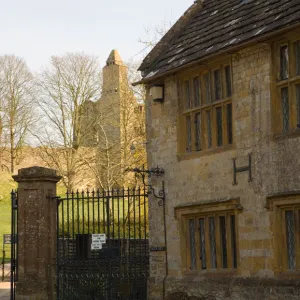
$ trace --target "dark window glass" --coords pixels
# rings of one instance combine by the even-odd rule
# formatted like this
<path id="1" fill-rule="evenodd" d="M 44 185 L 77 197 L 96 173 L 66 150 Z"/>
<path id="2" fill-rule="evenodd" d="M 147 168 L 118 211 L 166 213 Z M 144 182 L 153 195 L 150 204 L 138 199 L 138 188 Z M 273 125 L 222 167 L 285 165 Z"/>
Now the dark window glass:
<path id="1" fill-rule="evenodd" d="M 200 243 L 200 255 L 201 265 L 202 269 L 206 269 L 207 268 L 206 263 L 206 250 L 205 233 L 205 220 L 206 219 L 203 218 L 199 219 L 199 225 Z"/>
<path id="2" fill-rule="evenodd" d="M 190 220 L 189 221 L 189 230 L 190 248 L 190 268 L 191 270 L 195 270 L 196 268 L 196 252 L 195 235 L 195 223 L 194 219 Z"/>
<path id="3" fill-rule="evenodd" d="M 222 124 L 223 126 L 222 119 L 222 107 L 217 107 L 216 110 L 217 133 L 217 144 L 219 147 L 223 145 L 223 133 Z"/>
<path id="4" fill-rule="evenodd" d="M 282 113 L 283 127 L 283 131 L 286 132 L 289 130 L 289 120 L 290 116 L 289 105 L 288 90 L 287 86 L 286 88 L 282 88 L 281 91 L 282 109 Z"/>
<path id="5" fill-rule="evenodd" d="M 227 113 L 227 132 L 228 140 L 228 144 L 232 144 L 233 140 L 232 129 L 232 105 L 231 103 L 226 105 L 227 111 L 226 109 Z"/>
<path id="6" fill-rule="evenodd" d="M 208 104 L 211 102 L 210 99 L 211 94 L 210 87 L 210 78 L 209 73 L 208 73 L 204 75 L 205 92 L 205 103 Z"/>
<path id="7" fill-rule="evenodd" d="M 196 107 L 200 105 L 200 100 L 201 102 L 200 95 L 201 95 L 200 90 L 200 81 L 199 77 L 195 77 L 193 80 L 194 99 L 194 106 Z"/>
<path id="8" fill-rule="evenodd" d="M 237 252 L 236 241 L 236 237 L 235 216 L 233 215 L 230 216 L 231 234 L 231 241 L 232 253 L 232 257 L 233 267 L 236 268 L 237 268 Z"/>
<path id="9" fill-rule="evenodd" d="M 201 114 L 200 112 L 195 114 L 195 122 L 196 138 L 196 150 L 199 151 L 201 150 Z"/>
<path id="10" fill-rule="evenodd" d="M 231 80 L 231 70 L 230 66 L 226 66 L 225 68 L 225 72 L 226 88 L 226 95 L 227 97 L 231 97 L 232 93 Z"/>
<path id="11" fill-rule="evenodd" d="M 227 257 L 227 249 L 226 232 L 226 220 L 224 216 L 220 216 L 220 239 L 221 237 L 220 243 L 221 249 L 222 267 L 224 268 L 228 268 Z"/>
<path id="12" fill-rule="evenodd" d="M 211 265 L 212 269 L 217 268 L 216 248 L 215 228 L 215 218 L 213 217 L 209 217 L 209 236 L 210 242 L 211 260 Z"/>
<path id="13" fill-rule="evenodd" d="M 192 138 L 191 133 L 191 116 L 186 116 L 186 132 L 187 130 L 186 135 L 186 150 L 187 152 L 191 152 L 192 148 L 191 150 L 192 143 L 191 138 Z"/>
<path id="14" fill-rule="evenodd" d="M 215 99 L 216 101 L 221 100 L 221 73 L 220 69 L 214 71 L 214 79 Z"/>
<path id="15" fill-rule="evenodd" d="M 288 64 L 289 60 L 288 51 L 288 46 L 286 45 L 281 47 L 280 48 L 280 79 L 287 79 L 288 77 Z"/>
<path id="16" fill-rule="evenodd" d="M 208 148 L 211 148 L 212 146 L 212 132 L 211 115 L 211 111 L 209 110 L 210 111 L 206 111 L 207 127 L 207 144 Z"/>
<path id="17" fill-rule="evenodd" d="M 189 80 L 186 80 L 185 83 L 185 93 L 186 103 L 186 107 L 187 109 L 191 108 L 191 102 L 190 87 Z"/>
<path id="18" fill-rule="evenodd" d="M 299 84 L 297 85 L 296 86 L 296 100 L 297 116 L 297 127 L 300 128 L 300 84 Z"/>
<path id="19" fill-rule="evenodd" d="M 300 41 L 297 41 L 295 44 L 295 54 L 296 58 L 295 56 L 296 66 L 296 75 L 299 76 L 300 76 Z"/>
<path id="20" fill-rule="evenodd" d="M 296 263 L 295 244 L 295 227 L 294 212 L 291 210 L 285 212 L 286 228 L 286 234 L 287 252 L 288 268 L 291 269 L 295 269 L 296 267 Z"/>

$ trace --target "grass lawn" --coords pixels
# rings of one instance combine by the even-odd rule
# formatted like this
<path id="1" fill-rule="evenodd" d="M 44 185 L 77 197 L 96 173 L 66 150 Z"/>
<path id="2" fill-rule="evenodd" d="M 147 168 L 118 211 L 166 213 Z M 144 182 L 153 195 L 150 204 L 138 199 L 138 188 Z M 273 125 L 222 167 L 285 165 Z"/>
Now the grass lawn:
<path id="1" fill-rule="evenodd" d="M 10 203 L 8 202 L 4 203 L 0 203 L 0 221 L 1 219 L 0 226 L 0 247 L 1 251 L 0 256 L 0 263 L 2 262 L 3 252 L 3 234 L 10 234 L 11 230 L 11 210 Z M 10 244 L 6 244 L 5 246 L 4 244 L 5 256 L 8 260 L 10 257 Z"/>
<path id="2" fill-rule="evenodd" d="M 0 252 L 0 263 L 2 262 L 3 250 L 3 234 L 10 234 L 11 232 L 11 194 L 10 196 L 11 190 L 16 188 L 16 184 L 12 178 L 10 173 L 6 172 L 0 172 Z M 10 257 L 10 245 L 5 245 L 6 257 L 8 260 Z"/>

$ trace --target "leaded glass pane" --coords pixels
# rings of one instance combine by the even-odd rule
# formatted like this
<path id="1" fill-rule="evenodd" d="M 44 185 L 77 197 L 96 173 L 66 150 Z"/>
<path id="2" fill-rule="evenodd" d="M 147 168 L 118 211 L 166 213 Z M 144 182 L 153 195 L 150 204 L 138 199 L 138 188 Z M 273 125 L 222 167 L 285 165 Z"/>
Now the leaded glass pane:
<path id="1" fill-rule="evenodd" d="M 224 216 L 220 216 L 220 234 L 221 242 L 220 240 L 221 249 L 222 267 L 224 268 L 228 268 L 227 257 L 227 249 L 226 232 L 226 220 Z"/>
<path id="2" fill-rule="evenodd" d="M 231 80 L 231 71 L 230 66 L 226 66 L 225 69 L 225 73 L 226 89 L 226 95 L 227 97 L 231 97 L 232 93 Z"/>
<path id="3" fill-rule="evenodd" d="M 300 76 L 300 41 L 297 41 L 295 44 L 295 53 L 296 69 L 296 75 L 299 76 Z"/>
<path id="4" fill-rule="evenodd" d="M 196 137 L 196 150 L 199 151 L 201 150 L 201 113 L 199 112 L 200 113 L 196 113 L 195 117 L 195 121 Z"/>
<path id="5" fill-rule="evenodd" d="M 300 128 L 300 84 L 299 84 L 297 85 L 296 86 L 296 99 L 297 115 L 297 127 Z"/>
<path id="6" fill-rule="evenodd" d="M 233 267 L 236 268 L 237 268 L 237 255 L 236 238 L 236 233 L 235 220 L 235 216 L 233 215 L 230 216 L 231 234 L 231 243 L 232 255 Z"/>
<path id="7" fill-rule="evenodd" d="M 207 268 L 206 263 L 206 250 L 205 233 L 205 220 L 206 219 L 203 218 L 199 219 L 199 225 L 200 243 L 200 255 L 201 265 L 202 269 L 206 269 Z"/>
<path id="8" fill-rule="evenodd" d="M 288 51 L 288 47 L 289 46 L 285 45 L 281 47 L 280 48 L 280 79 L 287 79 L 288 77 L 288 66 L 289 58 Z"/>
<path id="9" fill-rule="evenodd" d="M 285 212 L 286 230 L 286 234 L 287 252 L 288 268 L 290 269 L 294 269 L 296 268 L 296 264 L 295 245 L 295 227 L 294 212 L 291 210 Z"/>
<path id="10" fill-rule="evenodd" d="M 212 132 L 211 115 L 211 111 L 206 111 L 207 127 L 207 142 L 208 148 L 211 148 L 212 146 Z"/>
<path id="11" fill-rule="evenodd" d="M 191 152 L 192 144 L 191 137 L 192 139 L 191 132 L 191 116 L 189 115 L 190 116 L 186 116 L 186 132 L 187 130 L 186 135 L 186 150 L 187 152 Z"/>
<path id="12" fill-rule="evenodd" d="M 215 218 L 213 217 L 209 217 L 209 237 L 210 241 L 211 259 L 211 268 L 217 268 L 216 248 L 215 230 Z"/>
<path id="13" fill-rule="evenodd" d="M 195 235 L 195 220 L 193 219 L 191 220 L 189 220 L 189 230 L 190 248 L 190 266 L 191 270 L 195 270 L 196 268 L 196 252 Z"/>
<path id="14" fill-rule="evenodd" d="M 186 105 L 186 109 L 192 108 L 191 107 L 190 86 L 189 80 L 186 80 L 185 83 L 185 93 Z"/>
<path id="15" fill-rule="evenodd" d="M 215 101 L 221 100 L 221 73 L 220 69 L 214 71 L 214 86 L 215 92 L 214 90 L 215 94 Z"/>
<path id="16" fill-rule="evenodd" d="M 283 127 L 283 131 L 286 132 L 289 130 L 289 120 L 290 116 L 289 107 L 288 88 L 286 87 L 287 88 L 282 88 L 281 91 L 282 109 L 282 113 Z"/>
<path id="17" fill-rule="evenodd" d="M 211 95 L 210 86 L 210 78 L 209 73 L 208 73 L 204 75 L 205 92 L 205 103 L 208 104 L 211 102 L 210 99 Z"/>
<path id="18" fill-rule="evenodd" d="M 201 96 L 200 89 L 200 81 L 199 77 L 195 77 L 193 80 L 194 99 L 194 106 L 196 107 L 200 105 L 200 100 L 201 102 L 200 98 Z"/>
<path id="19" fill-rule="evenodd" d="M 222 124 L 223 126 L 222 117 L 222 107 L 217 107 L 216 110 L 217 133 L 217 144 L 219 147 L 223 145 L 223 133 Z"/>
<path id="20" fill-rule="evenodd" d="M 227 132 L 228 144 L 232 144 L 233 140 L 232 129 L 232 105 L 231 103 L 226 105 L 227 119 Z"/>

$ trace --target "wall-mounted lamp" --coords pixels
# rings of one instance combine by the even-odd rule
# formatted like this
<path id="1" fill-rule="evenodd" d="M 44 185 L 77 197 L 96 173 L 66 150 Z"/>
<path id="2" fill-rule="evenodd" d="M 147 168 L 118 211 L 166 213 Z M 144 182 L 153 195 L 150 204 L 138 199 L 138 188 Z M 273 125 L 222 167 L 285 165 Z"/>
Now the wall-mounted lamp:
<path id="1" fill-rule="evenodd" d="M 164 85 L 155 85 L 150 88 L 150 96 L 153 102 L 158 102 L 162 103 L 164 100 Z"/>

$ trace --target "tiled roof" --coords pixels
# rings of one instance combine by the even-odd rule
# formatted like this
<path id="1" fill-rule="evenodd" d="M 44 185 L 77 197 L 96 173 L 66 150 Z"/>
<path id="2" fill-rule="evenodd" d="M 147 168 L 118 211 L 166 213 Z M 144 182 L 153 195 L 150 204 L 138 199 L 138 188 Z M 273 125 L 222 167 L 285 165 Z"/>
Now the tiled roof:
<path id="1" fill-rule="evenodd" d="M 295 24 L 300 22 L 300 0 L 204 0 L 197 5 L 203 5 L 190 18 L 186 24 L 177 33 L 172 36 L 167 45 L 156 57 L 150 52 L 139 69 L 143 71 L 144 79 L 149 79 L 163 74 L 211 55 L 219 52 L 250 41 L 255 38 L 262 37 L 265 35 Z M 156 51 L 155 47 L 152 51 Z"/>

